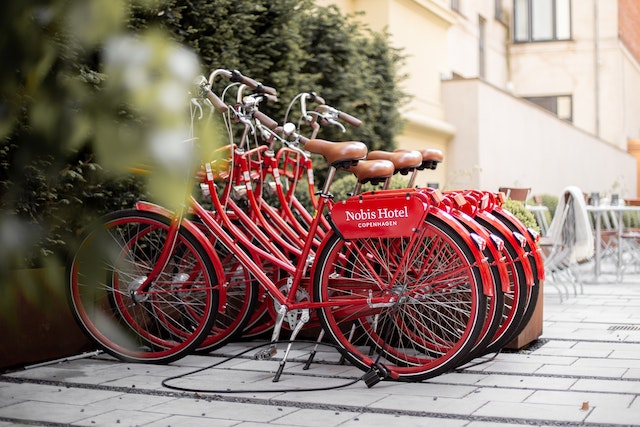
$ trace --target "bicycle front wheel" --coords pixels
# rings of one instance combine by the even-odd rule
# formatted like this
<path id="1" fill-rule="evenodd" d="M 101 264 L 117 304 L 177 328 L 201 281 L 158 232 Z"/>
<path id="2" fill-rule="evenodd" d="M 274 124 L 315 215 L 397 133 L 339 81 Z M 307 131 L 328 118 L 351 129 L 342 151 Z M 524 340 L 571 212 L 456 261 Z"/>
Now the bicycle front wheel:
<path id="1" fill-rule="evenodd" d="M 365 371 L 374 366 L 383 366 L 393 378 L 409 381 L 418 381 L 433 377 L 454 368 L 465 359 L 476 342 L 484 325 L 486 302 L 479 271 L 471 250 L 453 228 L 430 213 L 419 231 L 410 238 L 388 238 L 370 237 L 346 241 L 333 234 L 329 238 L 318 256 L 314 277 L 314 299 L 319 302 L 336 303 L 319 309 L 319 316 L 326 333 L 350 362 Z M 394 296 L 393 303 L 378 305 L 369 302 L 379 296 Z"/>
<path id="2" fill-rule="evenodd" d="M 171 254 L 164 268 L 145 291 L 138 290 L 154 268 L 166 241 L 171 219 L 149 212 L 129 210 L 114 212 L 104 217 L 85 236 L 69 264 L 67 293 L 74 316 L 86 334 L 106 351 L 119 359 L 132 362 L 146 362 L 167 363 L 174 361 L 189 353 L 198 346 L 211 330 L 218 307 L 218 278 L 206 251 L 193 235 L 181 228 Z"/>

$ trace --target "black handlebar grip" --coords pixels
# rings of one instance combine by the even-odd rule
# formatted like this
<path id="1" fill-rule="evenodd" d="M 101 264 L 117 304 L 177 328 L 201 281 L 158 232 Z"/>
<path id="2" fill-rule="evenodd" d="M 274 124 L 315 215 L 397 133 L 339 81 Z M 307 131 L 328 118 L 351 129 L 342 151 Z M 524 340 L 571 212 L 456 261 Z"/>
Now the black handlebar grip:
<path id="1" fill-rule="evenodd" d="M 268 128 L 272 130 L 276 128 L 279 124 L 274 120 L 265 114 L 259 111 L 255 111 L 253 114 L 254 119 L 255 118 Z"/>
<path id="2" fill-rule="evenodd" d="M 256 89 L 256 91 L 263 93 L 268 95 L 275 96 L 277 95 L 277 91 L 276 89 L 272 87 L 259 84 L 259 85 Z"/>
<path id="3" fill-rule="evenodd" d="M 237 70 L 233 70 L 231 73 L 230 81 L 244 84 L 250 88 L 255 90 L 260 93 L 265 93 L 271 95 L 277 95 L 277 92 L 275 88 L 263 85 L 259 82 L 249 77 L 243 75 Z"/>
<path id="4" fill-rule="evenodd" d="M 346 122 L 355 127 L 360 127 L 362 123 L 359 119 L 348 114 L 343 112 L 339 112 L 338 117 L 342 120 Z"/>
<path id="5" fill-rule="evenodd" d="M 209 89 L 208 88 L 204 88 L 204 92 L 205 96 L 213 105 L 215 109 L 219 112 L 224 113 L 228 111 L 229 107 L 214 93 Z"/>

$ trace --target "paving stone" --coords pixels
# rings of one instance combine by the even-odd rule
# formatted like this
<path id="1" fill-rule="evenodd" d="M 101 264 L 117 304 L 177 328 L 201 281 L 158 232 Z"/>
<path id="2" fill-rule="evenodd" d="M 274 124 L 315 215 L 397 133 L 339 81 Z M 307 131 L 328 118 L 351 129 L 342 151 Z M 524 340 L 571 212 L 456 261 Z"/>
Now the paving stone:
<path id="1" fill-rule="evenodd" d="M 634 369 L 636 368 L 632 369 L 629 369 L 625 374 L 623 377 L 625 379 L 635 379 L 640 380 L 640 369 Z"/>
<path id="2" fill-rule="evenodd" d="M 102 413 L 103 409 L 86 409 L 79 405 L 75 405 L 67 403 L 57 403 L 38 401 L 25 401 L 17 404 L 0 408 L 0 418 L 9 418 L 17 420 L 15 421 L 36 422 L 61 423 L 70 424 L 94 415 Z"/>
<path id="3" fill-rule="evenodd" d="M 344 422 L 352 419 L 359 414 L 355 412 L 330 410 L 300 409 L 273 421 L 273 425 L 287 425 L 313 427 L 331 427 L 344 425 Z"/>
<path id="4" fill-rule="evenodd" d="M 427 381 L 427 383 L 440 384 L 451 384 L 470 385 L 474 385 L 484 379 L 486 379 L 489 374 L 480 373 L 460 372 L 450 372 L 431 379 Z"/>
<path id="5" fill-rule="evenodd" d="M 614 411 L 608 408 L 601 408 L 595 407 L 585 420 L 588 422 L 598 424 L 620 424 L 628 426 L 635 426 L 640 425 L 640 408 L 625 408 L 617 409 Z"/>
<path id="6" fill-rule="evenodd" d="M 494 374 L 478 382 L 478 386 L 493 387 L 520 388 L 525 389 L 540 389 L 563 390 L 569 389 L 577 380 L 570 378 L 562 378 L 542 376 L 527 376 Z"/>
<path id="7" fill-rule="evenodd" d="M 235 359 L 230 359 L 227 357 L 219 357 L 212 354 L 204 354 L 202 355 L 188 355 L 169 365 L 169 367 L 176 366 L 196 368 L 202 368 L 211 366 L 224 361 L 222 365 L 226 368 L 231 368 L 236 364 L 241 362 L 244 360 L 239 358 Z"/>
<path id="8" fill-rule="evenodd" d="M 609 380 L 591 379 L 578 379 L 571 388 L 573 390 L 599 391 L 603 392 L 622 393 L 640 394 L 640 381 Z"/>
<path id="9" fill-rule="evenodd" d="M 122 393 L 122 394 L 109 398 L 96 401 L 84 406 L 87 408 L 93 408 L 100 409 L 104 411 L 125 410 L 133 411 L 140 410 L 145 410 L 151 407 L 155 406 L 174 400 L 175 397 L 127 393 Z"/>
<path id="10" fill-rule="evenodd" d="M 234 424 L 234 427 L 265 427 L 272 426 L 275 424 L 271 423 L 250 422 L 240 422 L 242 423 Z M 278 427 L 299 427 L 301 426 L 289 425 L 278 425 Z"/>
<path id="11" fill-rule="evenodd" d="M 113 426 L 117 425 L 128 426 L 135 426 L 144 425 L 150 422 L 157 421 L 166 418 L 166 414 L 148 412 L 144 411 L 124 410 L 113 410 L 83 419 L 71 424 L 76 425 L 90 426 L 88 425 L 105 426 Z"/>
<path id="12" fill-rule="evenodd" d="M 558 391 L 540 390 L 534 392 L 526 399 L 526 403 L 558 404 L 572 406 L 582 407 L 583 402 L 588 402 L 589 408 L 600 407 L 605 407 L 611 410 L 618 410 L 618 408 L 627 408 L 634 399 L 634 395 L 626 394 L 603 393 L 583 391 Z"/>
<path id="13" fill-rule="evenodd" d="M 617 368 L 636 369 L 640 369 L 640 359 L 630 357 L 628 358 L 617 358 L 609 357 L 607 358 L 582 358 L 577 360 L 572 366 L 579 367 L 590 367 L 596 369 L 603 367 L 606 368 Z"/>
<path id="14" fill-rule="evenodd" d="M 515 424 L 504 422 L 499 422 L 479 421 L 472 421 L 468 423 L 463 427 L 522 427 L 522 424 Z"/>
<path id="15" fill-rule="evenodd" d="M 131 419 L 130 423 L 158 426 L 177 425 L 238 426 L 247 427 L 319 425 L 334 426 L 419 425 L 481 427 L 554 424 L 621 425 L 640 425 L 640 333 L 632 330 L 610 330 L 614 325 L 640 325 L 640 275 L 635 275 L 636 283 L 585 285 L 585 293 L 560 302 L 556 295 L 548 293 L 545 299 L 544 332 L 538 346 L 515 352 L 502 352 L 494 358 L 478 358 L 467 366 L 420 383 L 382 382 L 369 389 L 360 381 L 347 387 L 327 391 L 285 392 L 285 388 L 332 387 L 361 376 L 363 372 L 348 364 L 337 365 L 340 355 L 332 348 L 321 347 L 315 362 L 306 372 L 302 367 L 313 344 L 297 342 L 279 384 L 271 382 L 279 360 L 257 361 L 247 357 L 232 359 L 217 367 L 194 373 L 196 369 L 209 367 L 252 346 L 253 342 L 234 343 L 208 355 L 191 355 L 168 365 L 123 363 L 106 354 L 58 362 L 0 375 L 0 420 L 0 425 L 43 424 L 114 425 L 120 417 Z M 183 392 L 161 387 L 163 379 L 185 373 L 193 374 L 170 382 L 194 388 L 237 388 L 248 386 L 265 392 L 253 391 L 239 394 Z M 582 402 L 588 402 L 588 409 L 582 410 Z M 429 416 L 414 416 L 419 411 Z"/>
<path id="16" fill-rule="evenodd" d="M 86 405 L 120 395 L 122 393 L 105 390 L 92 390 L 88 393 L 86 390 L 64 386 L 58 386 L 42 384 L 31 384 L 26 383 L 22 384 L 16 384 L 4 393 L 16 397 L 15 399 L 38 402 L 63 403 L 68 403 L 74 405 Z"/>
<path id="17" fill-rule="evenodd" d="M 250 424 L 240 423 L 235 420 L 223 420 L 218 418 L 214 419 L 206 417 L 199 416 L 165 415 L 163 418 L 150 422 L 144 424 L 144 427 L 160 427 L 177 426 L 200 427 L 213 427 L 247 426 Z M 262 426 L 270 424 L 262 424 Z"/>
<path id="18" fill-rule="evenodd" d="M 533 373 L 540 369 L 542 364 L 534 362 L 530 363 L 524 360 L 519 362 L 498 359 L 489 363 L 471 368 L 468 368 L 469 371 L 479 371 L 509 373 L 520 374 L 529 373 Z"/>
<path id="19" fill-rule="evenodd" d="M 298 409 L 289 407 L 273 405 L 262 405 L 251 403 L 244 403 L 224 401 L 215 401 L 197 400 L 180 398 L 148 408 L 147 411 L 173 415 L 192 416 L 199 416 L 214 419 L 262 422 L 270 422 L 292 412 Z"/>
<path id="20" fill-rule="evenodd" d="M 375 408 L 388 410 L 409 411 L 420 411 L 454 415 L 469 415 L 486 403 L 486 401 L 470 399 L 468 398 L 463 399 L 445 398 L 418 396 L 406 396 L 390 395 L 379 400 L 368 406 Z"/>
<path id="21" fill-rule="evenodd" d="M 569 405 L 540 404 L 522 403 L 511 403 L 506 405 L 502 402 L 489 402 L 473 413 L 473 415 L 492 417 L 500 417 L 510 419 L 526 419 L 542 421 L 561 421 L 574 423 L 583 421 L 587 414 L 579 408 Z"/>
<path id="22" fill-rule="evenodd" d="M 163 388 L 162 383 L 163 378 L 149 375 L 139 374 L 104 382 L 102 384 L 113 387 L 118 387 L 135 389 L 158 390 Z"/>
<path id="23" fill-rule="evenodd" d="M 578 359 L 577 357 L 573 356 L 558 355 L 557 353 L 545 354 L 533 354 L 511 353 L 506 353 L 502 352 L 497 358 L 497 360 L 504 362 L 524 363 L 533 364 L 540 364 L 538 365 L 546 364 L 561 365 L 565 366 L 574 364 Z"/>
<path id="24" fill-rule="evenodd" d="M 403 396 L 404 395 L 418 396 L 460 398 L 467 396 L 477 390 L 477 387 L 472 386 L 435 383 L 423 382 L 425 383 L 405 383 L 395 384 L 390 382 L 384 384 L 384 387 L 376 386 L 376 391 L 383 391 L 390 394 Z"/>
<path id="25" fill-rule="evenodd" d="M 282 399 L 289 402 L 304 403 L 312 403 L 322 405 L 330 405 L 340 407 L 345 406 L 348 408 L 358 408 L 368 406 L 389 395 L 383 388 L 376 387 L 368 389 L 363 385 L 356 385 L 347 388 L 328 391 L 314 391 L 299 393 L 287 393 Z"/>
<path id="26" fill-rule="evenodd" d="M 526 389 L 502 388 L 484 388 L 479 388 L 472 393 L 465 397 L 465 399 L 474 400 L 481 402 L 495 401 L 502 402 L 523 402 L 535 391 Z"/>
<path id="27" fill-rule="evenodd" d="M 547 365 L 543 365 L 536 373 L 543 375 L 564 375 L 575 376 L 592 377 L 615 378 L 622 378 L 628 369 L 623 367 L 609 367 L 601 366 L 597 367 L 591 366 L 569 366 Z"/>
<path id="28" fill-rule="evenodd" d="M 349 427 L 357 426 L 378 427 L 398 426 L 407 427 L 422 427 L 427 426 L 450 427 L 462 427 L 468 422 L 460 419 L 454 419 L 427 417 L 416 417 L 403 415 L 381 414 L 362 414 L 340 425 L 342 426 Z"/>

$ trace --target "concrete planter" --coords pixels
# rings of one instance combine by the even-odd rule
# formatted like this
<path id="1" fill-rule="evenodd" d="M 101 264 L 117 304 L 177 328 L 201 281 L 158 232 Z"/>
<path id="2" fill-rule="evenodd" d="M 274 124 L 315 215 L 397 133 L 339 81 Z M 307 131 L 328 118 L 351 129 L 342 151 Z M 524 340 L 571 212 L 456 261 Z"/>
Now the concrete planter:
<path id="1" fill-rule="evenodd" d="M 68 306 L 64 291 L 65 279 L 64 268 L 58 267 L 20 270 L 12 272 L 7 281 L 0 285 L 0 369 L 13 368 L 69 356 L 95 349 L 78 327 Z"/>

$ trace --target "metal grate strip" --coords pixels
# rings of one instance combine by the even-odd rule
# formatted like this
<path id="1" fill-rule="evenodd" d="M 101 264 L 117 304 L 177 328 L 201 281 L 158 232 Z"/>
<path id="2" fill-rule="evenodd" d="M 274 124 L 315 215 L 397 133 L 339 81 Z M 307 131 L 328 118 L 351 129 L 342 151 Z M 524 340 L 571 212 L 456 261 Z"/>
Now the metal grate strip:
<path id="1" fill-rule="evenodd" d="M 613 331 L 618 331 L 622 330 L 627 331 L 640 331 L 640 325 L 612 325 L 610 326 L 609 326 L 608 330 Z"/>

